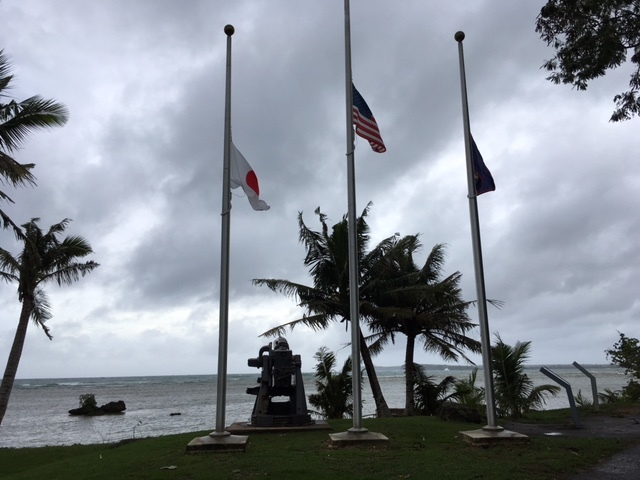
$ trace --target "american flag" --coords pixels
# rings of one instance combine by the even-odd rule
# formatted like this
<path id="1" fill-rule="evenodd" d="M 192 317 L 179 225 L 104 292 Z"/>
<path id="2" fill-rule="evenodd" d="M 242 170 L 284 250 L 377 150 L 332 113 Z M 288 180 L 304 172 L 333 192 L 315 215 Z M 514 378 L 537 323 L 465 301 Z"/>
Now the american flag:
<path id="1" fill-rule="evenodd" d="M 353 121 L 356 128 L 356 134 L 369 141 L 371 147 L 375 152 L 382 153 L 386 151 L 377 123 L 372 113 L 364 99 L 352 83 L 353 109 Z"/>

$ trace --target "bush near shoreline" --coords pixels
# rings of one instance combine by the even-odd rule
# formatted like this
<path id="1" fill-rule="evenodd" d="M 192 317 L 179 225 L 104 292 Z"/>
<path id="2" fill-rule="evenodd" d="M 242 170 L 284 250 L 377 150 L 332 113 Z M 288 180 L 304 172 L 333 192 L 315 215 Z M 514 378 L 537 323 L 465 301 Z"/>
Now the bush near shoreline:
<path id="1" fill-rule="evenodd" d="M 618 452 L 640 443 L 640 438 L 603 438 L 534 436 L 528 445 L 502 445 L 489 448 L 481 448 L 468 445 L 460 437 L 459 431 L 478 429 L 478 424 L 443 421 L 435 417 L 398 417 L 389 419 L 365 419 L 364 426 L 371 431 L 385 434 L 391 441 L 384 447 L 357 447 L 341 449 L 328 449 L 328 431 L 250 434 L 250 446 L 245 453 L 205 453 L 190 455 L 185 453 L 187 443 L 195 437 L 206 435 L 208 431 L 133 440 L 110 444 L 10 449 L 0 449 L 0 479 L 30 479 L 37 478 L 60 479 L 238 479 L 242 478 L 323 479 L 330 478 L 334 480 L 359 478 L 378 479 L 400 478 L 471 479 L 521 479 L 566 478 L 573 474 L 588 470 Z M 570 412 L 566 410 L 536 412 L 534 422 L 547 423 L 551 420 L 570 422 Z M 352 420 L 332 420 L 329 424 L 335 432 L 345 431 L 352 426 Z"/>

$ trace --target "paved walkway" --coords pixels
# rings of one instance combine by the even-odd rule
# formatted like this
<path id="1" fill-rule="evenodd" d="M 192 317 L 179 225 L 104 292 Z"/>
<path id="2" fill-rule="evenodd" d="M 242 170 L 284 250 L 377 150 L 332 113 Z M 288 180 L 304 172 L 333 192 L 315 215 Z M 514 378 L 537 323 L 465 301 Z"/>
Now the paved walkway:
<path id="1" fill-rule="evenodd" d="M 629 415 L 622 416 L 592 415 L 580 419 L 581 426 L 578 428 L 571 424 L 562 425 L 554 424 L 535 424 L 508 422 L 502 425 L 504 428 L 531 436 L 557 436 L 578 437 L 601 438 L 635 438 L 640 440 L 640 413 L 635 416 Z"/>
<path id="2" fill-rule="evenodd" d="M 640 444 L 617 454 L 601 464 L 589 471 L 571 476 L 566 480 L 636 480 L 640 479 Z"/>
<path id="3" fill-rule="evenodd" d="M 640 414 L 636 413 L 620 416 L 590 416 L 580 419 L 581 427 L 577 428 L 573 425 L 538 425 L 510 422 L 503 425 L 507 429 L 530 436 L 556 436 L 602 438 L 615 438 L 636 439 L 640 442 Z M 589 471 L 568 477 L 567 480 L 640 480 L 640 443 L 613 456 Z"/>

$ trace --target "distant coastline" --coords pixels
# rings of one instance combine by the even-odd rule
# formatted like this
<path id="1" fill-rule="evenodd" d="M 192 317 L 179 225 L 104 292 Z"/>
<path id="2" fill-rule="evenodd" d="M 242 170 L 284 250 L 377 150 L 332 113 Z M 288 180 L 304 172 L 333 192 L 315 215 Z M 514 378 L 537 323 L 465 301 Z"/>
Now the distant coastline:
<path id="1" fill-rule="evenodd" d="M 90 379 L 143 379 L 183 377 L 217 377 L 217 373 L 205 373 L 203 374 L 182 374 L 144 375 L 102 376 L 56 377 L 17 377 L 16 380 L 21 381 L 36 380 L 40 381 L 47 380 L 63 380 Z M 477 369 L 481 372 L 483 368 L 482 364 L 472 365 L 448 364 L 420 364 L 427 372 L 440 371 L 467 371 Z M 524 367 L 527 370 L 538 370 L 542 367 L 546 367 L 550 369 L 576 369 L 572 364 L 531 364 Z M 404 372 L 404 366 L 381 366 L 375 365 L 376 370 L 379 374 Z M 620 369 L 620 367 L 610 364 L 584 363 L 579 364 L 585 368 L 604 369 L 608 368 L 615 369 Z M 255 371 L 248 372 L 232 372 L 226 374 L 229 376 L 255 376 Z M 302 371 L 303 375 L 308 376 L 315 373 L 312 371 Z"/>

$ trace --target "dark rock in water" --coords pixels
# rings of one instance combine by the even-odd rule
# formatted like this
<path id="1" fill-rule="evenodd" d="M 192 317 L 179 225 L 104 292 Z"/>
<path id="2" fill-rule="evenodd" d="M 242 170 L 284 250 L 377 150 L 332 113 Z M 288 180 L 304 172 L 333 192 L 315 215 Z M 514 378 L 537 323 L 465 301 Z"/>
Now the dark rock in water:
<path id="1" fill-rule="evenodd" d="M 97 409 L 91 407 L 85 406 L 77 408 L 73 409 L 72 409 L 68 411 L 70 415 L 89 415 Z"/>
<path id="2" fill-rule="evenodd" d="M 78 415 L 93 416 L 109 414 L 119 414 L 123 413 L 126 408 L 124 401 L 120 400 L 116 402 L 110 402 L 106 404 L 99 407 L 84 406 L 74 409 L 68 411 L 70 415 Z"/>
<path id="3" fill-rule="evenodd" d="M 99 410 L 101 410 L 106 414 L 111 414 L 122 413 L 126 408 L 124 401 L 120 400 L 116 402 L 110 402 L 100 407 Z"/>

